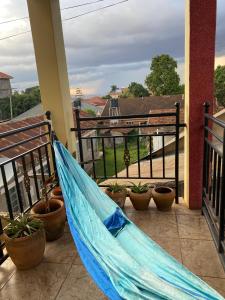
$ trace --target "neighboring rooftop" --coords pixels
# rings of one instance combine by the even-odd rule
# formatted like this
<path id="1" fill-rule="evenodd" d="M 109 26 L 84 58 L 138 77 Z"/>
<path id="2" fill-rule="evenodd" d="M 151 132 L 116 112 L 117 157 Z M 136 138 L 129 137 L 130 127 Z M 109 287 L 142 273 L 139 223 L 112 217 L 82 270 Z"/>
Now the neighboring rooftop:
<path id="1" fill-rule="evenodd" d="M 183 95 L 174 95 L 170 96 L 152 96 L 141 98 L 119 98 L 118 100 L 118 104 L 120 111 L 120 115 L 144 114 L 148 113 L 152 110 L 161 109 L 170 109 L 174 108 L 174 106 L 175 102 L 179 102 L 181 104 L 181 108 L 185 107 L 184 106 L 184 99 Z M 102 116 L 109 116 L 110 101 L 109 99 L 102 113 Z"/>
<path id="2" fill-rule="evenodd" d="M 5 73 L 1 72 L 0 73 L 0 79 L 13 79 L 13 77 Z"/>
<path id="3" fill-rule="evenodd" d="M 102 98 L 97 96 L 95 97 L 90 98 L 82 101 L 85 101 L 83 102 L 90 104 L 94 106 L 105 106 L 107 102 L 107 100 L 106 99 L 102 99 Z"/>

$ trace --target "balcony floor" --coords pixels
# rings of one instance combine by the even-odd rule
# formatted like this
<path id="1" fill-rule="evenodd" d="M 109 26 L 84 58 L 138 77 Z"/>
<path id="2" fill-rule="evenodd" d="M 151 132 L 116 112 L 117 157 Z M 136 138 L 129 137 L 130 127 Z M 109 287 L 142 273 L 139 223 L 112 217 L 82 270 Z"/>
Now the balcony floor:
<path id="1" fill-rule="evenodd" d="M 39 266 L 31 270 L 23 271 L 17 271 L 9 258 L 0 267 L 0 299 L 9 300 L 40 300 L 59 299 L 68 300 L 72 299 L 93 300 L 107 299 L 98 289 L 88 275 L 82 265 L 73 243 L 68 227 L 66 227 L 64 236 L 58 240 L 47 244 L 44 260 Z M 183 203 L 174 206 L 170 212 L 158 212 L 155 207 L 152 199 L 149 210 L 145 212 L 141 212 L 135 211 L 129 201 L 127 200 L 125 211 L 131 220 L 132 220 L 146 233 L 174 257 L 207 282 L 225 297 L 225 275 L 205 220 L 199 211 L 191 211 L 187 209 Z"/>

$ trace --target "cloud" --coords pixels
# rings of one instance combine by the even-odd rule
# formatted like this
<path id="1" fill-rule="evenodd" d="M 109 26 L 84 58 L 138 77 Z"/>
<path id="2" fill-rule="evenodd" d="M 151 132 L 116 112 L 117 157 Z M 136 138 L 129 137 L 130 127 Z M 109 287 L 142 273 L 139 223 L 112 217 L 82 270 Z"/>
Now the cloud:
<path id="1" fill-rule="evenodd" d="M 167 53 L 178 59 L 178 71 L 183 82 L 184 64 L 184 7 L 185 1 L 175 0 L 160 0 L 156 1 L 144 0 L 130 0 L 123 4 L 75 19 L 63 23 L 63 27 L 70 83 L 71 88 L 79 86 L 84 88 L 87 94 L 103 94 L 107 92 L 111 84 L 115 83 L 119 86 L 126 86 L 132 81 L 143 82 L 149 70 L 150 61 L 153 56 L 163 53 Z M 31 33 L 0 42 L 0 62 L 1 70 L 14 76 L 13 85 L 19 88 L 25 88 L 30 85 L 37 84 L 37 75 Z M 4 0 L 0 4 L 1 17 L 2 21 L 28 15 L 26 1 Z M 218 0 L 217 42 L 215 46 L 219 57 L 225 54 L 225 27 L 223 23 L 225 12 L 222 1 Z M 1 25 L 1 37 L 29 29 L 29 22 L 23 21 Z M 107 0 L 102 3 L 75 9 L 62 11 L 62 19 L 77 15 L 102 6 L 117 2 L 117 0 Z M 73 0 L 61 0 L 61 8 L 75 4 Z M 77 4 L 86 2 L 81 0 L 75 3 Z"/>

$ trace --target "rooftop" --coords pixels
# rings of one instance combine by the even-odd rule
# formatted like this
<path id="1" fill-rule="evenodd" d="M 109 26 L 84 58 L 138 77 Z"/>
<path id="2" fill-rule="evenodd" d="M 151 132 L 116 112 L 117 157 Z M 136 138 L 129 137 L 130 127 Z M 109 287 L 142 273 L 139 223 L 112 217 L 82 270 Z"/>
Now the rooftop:
<path id="1" fill-rule="evenodd" d="M 1 72 L 0 73 L 0 79 L 13 79 L 13 77 L 5 73 Z"/>

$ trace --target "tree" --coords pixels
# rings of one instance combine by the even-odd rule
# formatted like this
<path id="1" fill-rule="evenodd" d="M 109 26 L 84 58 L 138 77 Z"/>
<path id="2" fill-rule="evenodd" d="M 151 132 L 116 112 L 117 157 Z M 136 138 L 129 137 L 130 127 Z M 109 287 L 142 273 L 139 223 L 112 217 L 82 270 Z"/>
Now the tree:
<path id="1" fill-rule="evenodd" d="M 140 84 L 135 82 L 131 82 L 131 83 L 128 88 L 128 92 L 134 97 L 145 97 L 149 96 L 149 92 L 148 91 L 144 86 Z"/>
<path id="2" fill-rule="evenodd" d="M 12 100 L 13 118 L 19 115 L 40 103 L 41 101 L 40 90 L 38 86 L 37 86 L 26 89 L 25 91 L 13 93 L 12 98 L 11 96 Z M 0 120 L 5 120 L 10 118 L 10 99 L 8 98 L 2 98 L 4 99 L 0 99 Z"/>
<path id="3" fill-rule="evenodd" d="M 116 85 L 111 85 L 111 89 L 110 92 L 116 92 L 117 90 L 118 89 Z"/>
<path id="4" fill-rule="evenodd" d="M 88 109 L 84 109 L 85 112 L 94 117 L 96 117 L 96 112 L 92 109 L 86 108 Z"/>
<path id="5" fill-rule="evenodd" d="M 216 68 L 214 78 L 215 76 L 214 83 L 214 89 L 215 97 L 216 97 L 219 104 L 225 107 L 225 66 L 222 66 L 220 65 Z"/>
<path id="6" fill-rule="evenodd" d="M 150 92 L 154 95 L 167 95 L 178 94 L 182 91 L 182 87 L 180 85 L 180 80 L 179 76 L 176 71 L 177 67 L 177 63 L 171 56 L 164 54 L 152 58 L 152 62 L 150 68 L 151 72 L 146 78 L 145 83 L 147 86 Z"/>

